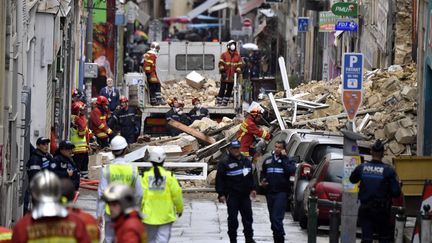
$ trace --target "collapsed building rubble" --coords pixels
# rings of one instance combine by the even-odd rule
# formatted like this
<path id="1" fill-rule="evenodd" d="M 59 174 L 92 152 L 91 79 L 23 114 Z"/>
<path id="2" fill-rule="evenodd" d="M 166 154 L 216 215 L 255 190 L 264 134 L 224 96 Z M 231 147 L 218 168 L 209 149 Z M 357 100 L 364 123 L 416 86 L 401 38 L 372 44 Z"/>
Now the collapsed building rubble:
<path id="1" fill-rule="evenodd" d="M 186 80 L 177 80 L 165 81 L 162 86 L 162 93 L 164 97 L 176 97 L 180 99 L 184 102 L 186 106 L 192 106 L 192 98 L 196 97 L 199 98 L 204 106 L 211 107 L 215 106 L 215 98 L 217 95 L 219 90 L 216 85 L 216 81 L 212 79 L 201 80 L 196 82 L 191 81 L 191 79 Z"/>
<path id="2" fill-rule="evenodd" d="M 403 66 L 395 65 L 383 70 L 378 70 L 366 72 L 364 78 L 364 86 L 363 103 L 359 110 L 356 120 L 356 127 L 361 130 L 360 132 L 372 139 L 381 139 L 386 141 L 386 152 L 388 156 L 395 156 L 403 154 L 410 155 L 415 154 L 416 148 L 416 144 L 417 127 L 416 123 L 417 97 L 416 69 L 415 64 L 411 64 Z M 297 128 L 306 128 L 332 131 L 336 132 L 345 127 L 347 121 L 347 117 L 344 111 L 341 98 L 341 78 L 339 77 L 329 81 L 313 81 L 303 84 L 292 90 L 292 95 L 299 97 L 303 100 L 307 100 L 316 102 L 319 101 L 328 105 L 328 108 L 309 110 L 305 109 L 297 111 L 296 121 L 288 127 Z M 281 116 L 288 119 L 293 116 L 293 109 L 282 109 Z M 272 107 L 269 100 L 266 100 L 261 103 L 271 111 Z M 280 92 L 274 95 L 280 98 L 284 96 L 284 92 Z"/>

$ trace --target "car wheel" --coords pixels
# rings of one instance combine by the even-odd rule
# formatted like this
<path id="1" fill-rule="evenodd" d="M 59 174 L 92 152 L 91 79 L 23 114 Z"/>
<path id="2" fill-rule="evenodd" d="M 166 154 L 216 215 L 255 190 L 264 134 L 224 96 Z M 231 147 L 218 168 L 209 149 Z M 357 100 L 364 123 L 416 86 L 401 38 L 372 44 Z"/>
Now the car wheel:
<path id="1" fill-rule="evenodd" d="M 299 221 L 299 217 L 300 213 L 299 210 L 300 206 L 299 203 L 291 202 L 291 214 L 294 221 Z"/>
<path id="2" fill-rule="evenodd" d="M 299 223 L 301 228 L 303 229 L 307 229 L 308 221 L 308 219 L 306 213 L 305 214 L 304 209 L 301 209 L 301 211 L 299 217 Z"/>

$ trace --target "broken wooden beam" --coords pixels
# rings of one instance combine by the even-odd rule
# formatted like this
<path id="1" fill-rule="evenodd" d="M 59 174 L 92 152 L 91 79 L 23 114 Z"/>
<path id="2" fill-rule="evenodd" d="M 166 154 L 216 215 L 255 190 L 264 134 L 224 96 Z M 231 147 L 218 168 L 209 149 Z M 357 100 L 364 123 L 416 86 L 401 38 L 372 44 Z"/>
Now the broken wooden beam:
<path id="1" fill-rule="evenodd" d="M 214 138 L 208 136 L 201 132 L 182 123 L 178 122 L 174 120 L 170 120 L 168 123 L 168 125 L 172 126 L 172 127 L 184 132 L 195 137 L 196 138 L 201 141 L 208 144 L 212 144 L 216 142 Z"/>

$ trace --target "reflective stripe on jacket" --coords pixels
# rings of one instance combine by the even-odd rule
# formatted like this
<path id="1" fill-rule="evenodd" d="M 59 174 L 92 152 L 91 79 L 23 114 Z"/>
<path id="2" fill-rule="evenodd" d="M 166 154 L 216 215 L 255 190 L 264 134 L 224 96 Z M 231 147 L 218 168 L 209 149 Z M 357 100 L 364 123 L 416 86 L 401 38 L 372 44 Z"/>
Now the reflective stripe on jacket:
<path id="1" fill-rule="evenodd" d="M 220 80 L 223 82 L 234 82 L 234 75 L 236 72 L 240 74 L 241 70 L 242 61 L 239 53 L 237 52 L 232 53 L 228 51 L 227 51 L 223 53 L 222 54 L 219 61 L 219 69 L 221 73 L 225 72 L 226 76 L 226 80 Z"/>
<path id="2" fill-rule="evenodd" d="M 161 175 L 163 177 L 163 181 L 157 184 L 155 182 L 154 168 L 152 168 L 148 171 L 145 172 L 141 181 L 144 193 L 142 204 L 142 211 L 144 215 L 143 223 L 151 225 L 161 225 L 173 222 L 176 220 L 176 214 L 183 212 L 183 201 L 182 190 L 177 180 L 172 172 L 166 170 L 162 167 L 158 167 Z"/>
<path id="3" fill-rule="evenodd" d="M 265 130 L 258 127 L 251 116 L 249 116 L 241 123 L 240 128 L 237 134 L 237 139 L 240 141 L 241 145 L 240 152 L 245 156 L 249 156 L 249 150 L 252 146 L 254 142 L 254 136 L 256 136 L 264 139 L 268 141 L 270 138 L 270 134 Z"/>
<path id="4" fill-rule="evenodd" d="M 80 136 L 79 133 L 78 129 L 74 128 L 71 128 L 71 141 L 75 146 L 75 148 L 73 150 L 74 154 L 83 153 L 88 153 L 88 149 L 87 138 L 86 136 Z"/>
<path id="5" fill-rule="evenodd" d="M 103 113 L 99 107 L 95 107 L 91 112 L 91 121 L 92 127 L 97 137 L 102 139 L 108 137 L 108 135 L 112 133 L 111 129 L 107 126 L 107 116 L 105 110 Z"/>
<path id="6" fill-rule="evenodd" d="M 12 230 L 8 229 L 9 228 L 0 227 L 0 243 L 10 243 L 12 239 Z"/>

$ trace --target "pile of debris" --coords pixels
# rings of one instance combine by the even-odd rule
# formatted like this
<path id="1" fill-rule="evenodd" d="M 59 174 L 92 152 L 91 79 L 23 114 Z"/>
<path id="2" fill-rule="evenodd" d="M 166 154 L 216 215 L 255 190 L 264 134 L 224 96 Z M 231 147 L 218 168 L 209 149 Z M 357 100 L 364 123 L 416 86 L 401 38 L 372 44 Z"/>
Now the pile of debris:
<path id="1" fill-rule="evenodd" d="M 208 173 L 203 175 L 204 171 L 198 168 L 189 167 L 170 168 L 178 175 L 192 175 L 203 176 L 200 180 L 194 179 L 182 180 L 181 183 L 185 188 L 206 188 L 214 183 L 214 179 L 207 182 L 207 174 L 215 175 L 215 170 L 217 167 L 217 163 L 225 151 L 224 149 L 234 137 L 239 129 L 240 123 L 240 119 L 232 119 L 225 117 L 218 123 L 206 117 L 201 120 L 198 120 L 189 126 L 171 120 L 168 124 L 184 132 L 179 135 L 174 137 L 164 137 L 140 139 L 140 143 L 130 144 L 131 153 L 126 155 L 126 159 L 131 161 L 140 162 L 147 161 L 148 151 L 152 146 L 162 146 L 167 154 L 166 162 L 179 163 L 189 162 L 198 163 L 196 162 L 206 163 Z M 113 159 L 111 152 L 99 152 L 91 156 L 90 155 L 89 174 L 90 179 L 95 180 L 99 179 L 101 171 L 101 167 Z"/>
<path id="2" fill-rule="evenodd" d="M 417 95 L 416 68 L 415 64 L 410 64 L 405 66 L 394 65 L 385 70 L 378 70 L 367 72 L 364 77 L 364 91 L 362 107 L 360 107 L 356 120 L 356 124 L 357 130 L 372 139 L 381 139 L 386 141 L 386 151 L 388 155 L 395 156 L 403 154 L 407 155 L 411 155 L 415 154 L 416 146 L 415 147 L 417 131 L 416 118 L 417 105 L 416 101 Z M 341 100 L 341 80 L 339 76 L 338 78 L 328 81 L 312 81 L 306 84 L 301 85 L 292 91 L 293 96 L 299 97 L 303 100 L 316 101 L 320 99 L 330 107 L 326 108 L 313 110 L 315 111 L 303 110 L 297 111 L 297 118 L 294 127 L 303 128 L 308 128 L 332 131 L 336 132 L 345 127 L 347 120 Z M 292 110 L 286 110 L 281 112 L 281 117 L 292 117 Z M 284 95 L 277 93 L 275 97 Z"/>
<path id="3" fill-rule="evenodd" d="M 176 97 L 183 101 L 186 106 L 192 106 L 191 102 L 193 97 L 198 97 L 201 101 L 204 106 L 211 107 L 215 106 L 215 97 L 217 96 L 219 89 L 216 85 L 216 81 L 212 79 L 202 79 L 197 82 L 189 81 L 193 79 L 186 79 L 184 80 L 171 80 L 163 82 L 162 87 L 162 93 L 164 97 Z"/>

